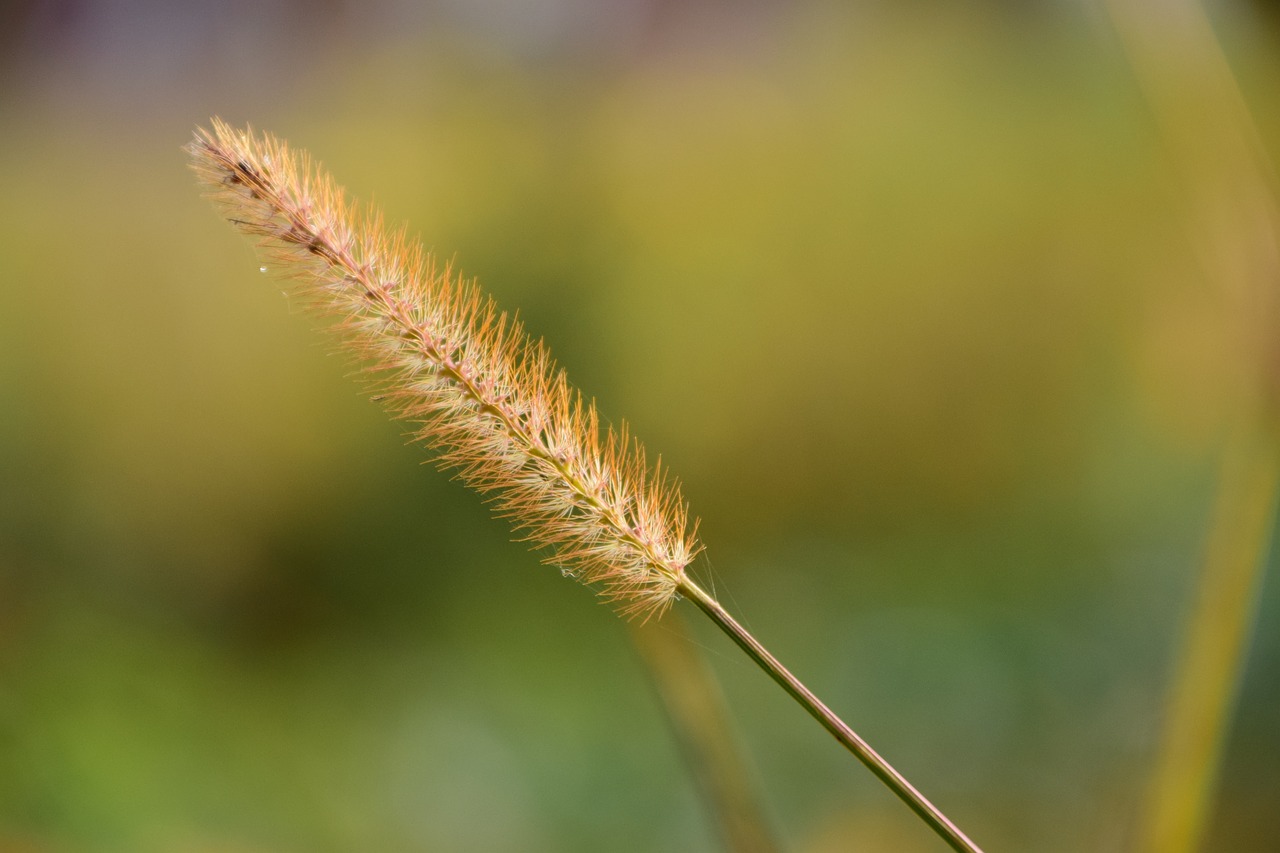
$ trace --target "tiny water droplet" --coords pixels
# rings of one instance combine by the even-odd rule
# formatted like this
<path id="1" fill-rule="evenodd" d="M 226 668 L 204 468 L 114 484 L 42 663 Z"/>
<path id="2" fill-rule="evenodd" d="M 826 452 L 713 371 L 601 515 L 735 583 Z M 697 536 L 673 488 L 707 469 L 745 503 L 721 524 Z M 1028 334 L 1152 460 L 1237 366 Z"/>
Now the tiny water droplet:
<path id="1" fill-rule="evenodd" d="M 261 273 L 266 273 L 269 269 L 265 266 L 260 266 L 259 271 Z"/>

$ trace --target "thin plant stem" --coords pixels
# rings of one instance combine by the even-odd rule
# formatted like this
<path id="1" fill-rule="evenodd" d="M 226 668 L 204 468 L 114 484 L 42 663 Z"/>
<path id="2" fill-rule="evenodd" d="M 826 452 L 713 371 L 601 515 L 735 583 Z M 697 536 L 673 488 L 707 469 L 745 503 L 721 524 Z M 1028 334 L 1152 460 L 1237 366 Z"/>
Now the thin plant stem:
<path id="1" fill-rule="evenodd" d="M 686 575 L 678 585 L 678 591 L 696 605 L 756 663 L 839 742 L 857 758 L 955 850 L 967 853 L 981 853 L 981 849 L 904 777 L 785 667 L 749 632 L 722 607 L 719 602 Z"/>

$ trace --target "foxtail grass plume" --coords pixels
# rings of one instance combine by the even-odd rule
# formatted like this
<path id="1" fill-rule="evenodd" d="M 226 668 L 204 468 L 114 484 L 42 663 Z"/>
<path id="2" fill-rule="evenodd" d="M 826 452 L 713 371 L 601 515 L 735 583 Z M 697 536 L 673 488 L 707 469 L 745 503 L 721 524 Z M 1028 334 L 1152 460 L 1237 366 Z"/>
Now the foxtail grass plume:
<path id="1" fill-rule="evenodd" d="M 217 118 L 188 145 L 192 168 L 229 221 L 256 241 L 272 271 L 287 279 L 314 314 L 339 318 L 331 327 L 365 369 L 376 396 L 393 414 L 414 424 L 414 436 L 435 449 L 440 466 L 453 469 L 464 483 L 489 497 L 523 539 L 546 551 L 544 561 L 592 586 L 626 615 L 646 618 L 661 614 L 675 598 L 687 566 L 701 549 L 678 486 L 659 463 L 649 466 L 643 446 L 626 431 L 602 424 L 595 406 L 570 384 L 542 341 L 529 337 L 518 320 L 500 310 L 491 299 L 399 229 L 387 230 L 380 212 L 347 204 L 341 188 L 318 166 L 271 135 L 237 130 Z"/>
<path id="2" fill-rule="evenodd" d="M 188 146 L 194 170 L 231 223 L 258 242 L 274 272 L 289 280 L 314 314 L 338 317 L 332 328 L 365 369 L 376 396 L 394 414 L 415 424 L 415 436 L 436 449 L 440 464 L 489 497 L 525 540 L 547 550 L 545 561 L 594 587 L 625 615 L 647 618 L 663 613 L 679 593 L 700 609 L 787 693 L 958 852 L 980 853 L 980 848 L 793 675 L 684 570 L 701 549 L 677 483 L 657 464 L 649 466 L 642 446 L 622 428 L 602 425 L 595 406 L 570 385 L 542 342 L 529 337 L 516 319 L 500 311 L 475 285 L 439 263 L 403 230 L 386 230 L 380 213 L 351 206 L 324 171 L 271 135 L 235 130 L 216 118 Z"/>

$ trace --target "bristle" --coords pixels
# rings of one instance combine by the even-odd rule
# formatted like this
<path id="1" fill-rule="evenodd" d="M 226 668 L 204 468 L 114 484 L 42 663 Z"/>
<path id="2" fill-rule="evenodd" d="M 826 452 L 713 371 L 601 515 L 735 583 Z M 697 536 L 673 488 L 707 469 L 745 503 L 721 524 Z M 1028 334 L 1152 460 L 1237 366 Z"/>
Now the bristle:
<path id="1" fill-rule="evenodd" d="M 497 514 L 508 518 L 520 538 L 548 551 L 544 561 L 593 586 L 624 615 L 650 618 L 671 604 L 685 568 L 701 549 L 678 486 L 659 465 L 647 467 L 643 447 L 626 432 L 602 426 L 595 406 L 570 385 L 542 342 L 532 338 L 473 283 L 461 278 L 399 229 L 388 233 L 379 212 L 350 206 L 332 179 L 309 159 L 268 134 L 238 131 L 216 118 L 189 145 L 193 169 L 225 216 L 241 231 L 254 238 L 275 273 L 287 279 L 312 312 L 339 318 L 332 328 L 359 362 L 374 395 L 393 415 L 414 423 L 416 437 L 434 449 L 439 463 L 493 502 Z"/>

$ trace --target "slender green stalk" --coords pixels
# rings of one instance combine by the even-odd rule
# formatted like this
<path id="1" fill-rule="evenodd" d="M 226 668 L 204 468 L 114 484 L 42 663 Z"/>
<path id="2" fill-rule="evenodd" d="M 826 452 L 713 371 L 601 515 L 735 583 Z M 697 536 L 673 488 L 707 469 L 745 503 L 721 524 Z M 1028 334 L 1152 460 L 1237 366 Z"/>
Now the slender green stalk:
<path id="1" fill-rule="evenodd" d="M 678 586 L 679 592 L 695 604 L 776 682 L 838 741 L 856 757 L 955 850 L 970 853 L 981 853 L 980 848 L 972 841 L 949 819 L 787 669 L 712 597 L 686 575 Z"/>

